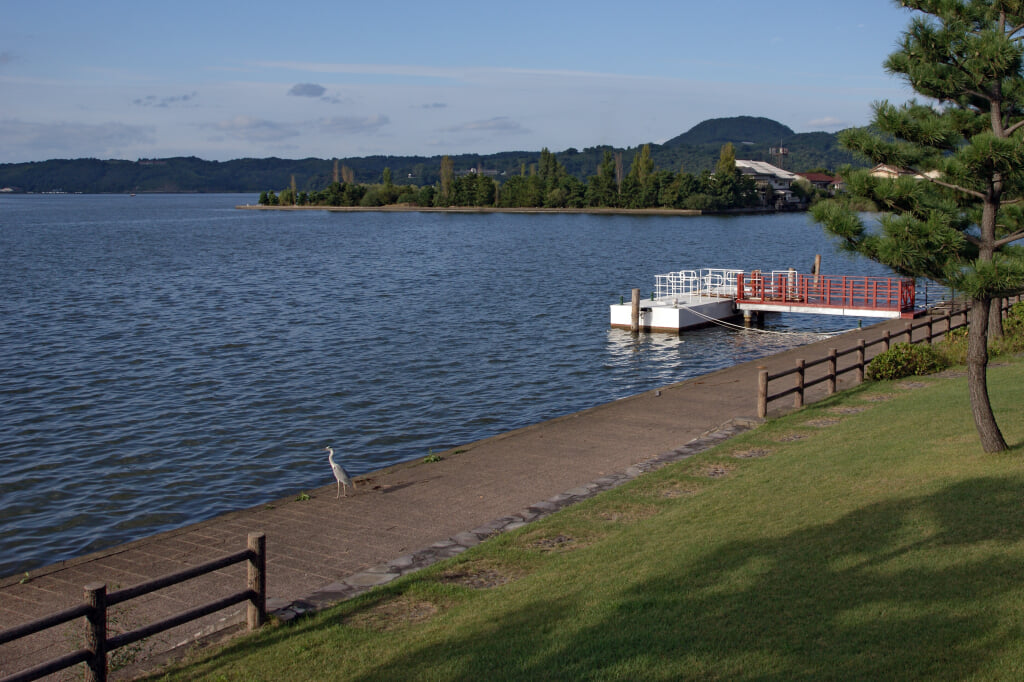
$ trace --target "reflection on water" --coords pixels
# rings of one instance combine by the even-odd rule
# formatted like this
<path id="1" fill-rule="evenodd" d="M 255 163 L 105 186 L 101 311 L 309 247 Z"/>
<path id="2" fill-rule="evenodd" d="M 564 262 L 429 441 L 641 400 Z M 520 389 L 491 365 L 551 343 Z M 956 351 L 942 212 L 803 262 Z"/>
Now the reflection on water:
<path id="1" fill-rule="evenodd" d="M 770 321 L 774 316 L 769 316 L 769 322 L 764 329 L 711 326 L 685 331 L 681 334 L 661 333 L 643 333 L 636 335 L 621 329 L 610 329 L 607 333 L 605 366 L 624 387 L 641 391 L 660 385 L 676 382 L 725 367 L 822 340 L 843 330 L 812 332 L 791 331 L 788 325 L 783 327 Z M 637 375 L 645 378 L 642 386 L 634 382 Z"/>

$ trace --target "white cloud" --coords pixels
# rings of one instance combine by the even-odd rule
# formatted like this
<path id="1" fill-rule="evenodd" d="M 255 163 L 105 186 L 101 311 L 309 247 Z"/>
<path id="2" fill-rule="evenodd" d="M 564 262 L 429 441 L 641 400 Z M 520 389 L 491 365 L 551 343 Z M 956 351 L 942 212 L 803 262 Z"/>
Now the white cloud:
<path id="1" fill-rule="evenodd" d="M 813 120 L 807 122 L 807 127 L 813 130 L 822 130 L 826 131 L 833 130 L 839 130 L 851 127 L 852 124 L 841 119 L 829 116 Z"/>
<path id="2" fill-rule="evenodd" d="M 417 65 L 300 62 L 256 62 L 251 65 L 261 69 L 278 69 L 311 73 L 342 74 L 361 76 L 440 79 L 456 82 L 489 82 L 496 78 L 529 76 L 564 79 L 603 79 L 617 81 L 655 81 L 664 79 L 656 76 L 638 75 L 559 69 L 541 69 L 506 67 L 437 67 Z"/>
<path id="3" fill-rule="evenodd" d="M 273 142 L 300 135 L 299 131 L 291 124 L 276 122 L 264 119 L 259 119 L 247 116 L 236 116 L 236 117 L 205 126 L 235 138 L 253 142 Z"/>
<path id="4" fill-rule="evenodd" d="M 381 114 L 376 114 L 371 116 L 361 117 L 351 117 L 347 116 L 335 117 L 318 121 L 319 126 L 324 133 L 339 134 L 345 135 L 375 132 L 391 123 L 388 116 Z"/>
<path id="5" fill-rule="evenodd" d="M 443 132 L 483 132 L 528 133 L 530 131 L 508 117 L 504 116 L 489 119 L 467 122 L 448 128 L 443 129 Z"/>
<path id="6" fill-rule="evenodd" d="M 165 108 L 181 103 L 185 103 L 195 99 L 199 94 L 194 91 L 191 93 L 183 95 L 160 97 L 156 95 L 151 95 L 133 100 L 133 104 L 139 106 Z"/>
<path id="7" fill-rule="evenodd" d="M 0 120 L 0 139 L 4 139 L 4 145 L 18 156 L 27 155 L 30 159 L 87 157 L 110 158 L 120 155 L 120 150 L 129 147 L 152 144 L 155 140 L 155 129 L 151 126 L 132 125 L 116 122 L 94 124 L 61 122 L 41 123 L 12 119 Z"/>

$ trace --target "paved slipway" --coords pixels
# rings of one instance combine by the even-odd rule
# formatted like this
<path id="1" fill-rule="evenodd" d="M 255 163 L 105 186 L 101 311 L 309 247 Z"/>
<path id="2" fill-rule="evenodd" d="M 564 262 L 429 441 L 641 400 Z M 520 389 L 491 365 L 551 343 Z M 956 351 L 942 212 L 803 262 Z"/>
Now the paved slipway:
<path id="1" fill-rule="evenodd" d="M 906 320 L 894 320 L 466 445 L 441 454 L 441 462 L 401 464 L 358 478 L 356 492 L 337 500 L 334 484 L 309 492 L 309 499 L 287 498 L 32 571 L 26 582 L 21 575 L 0 580 L 0 628 L 5 629 L 81 603 L 84 584 L 104 581 L 110 590 L 127 587 L 244 549 L 249 532 L 266 533 L 268 606 L 282 620 L 327 606 L 446 557 L 453 556 L 495 534 L 516 528 L 755 426 L 757 374 L 762 365 L 774 373 L 794 366 L 796 358 L 818 359 L 833 349 L 853 348 L 862 337 L 869 343 L 889 330 L 894 338 L 906 328 Z M 112 618 L 114 631 L 136 628 L 246 588 L 245 565 L 236 565 L 132 601 Z M 246 618 L 243 604 L 150 638 L 135 657 L 153 665 L 184 645 L 240 631 Z M 77 622 L 0 646 L 0 678 L 82 646 L 82 625 Z M 770 414 L 790 409 L 792 398 L 772 402 Z M 808 401 L 823 398 L 825 382 L 808 390 Z M 841 377 L 840 388 L 853 385 L 855 371 Z M 824 372 L 824 364 L 807 371 L 808 381 Z M 852 353 L 839 361 L 840 369 L 855 361 Z"/>

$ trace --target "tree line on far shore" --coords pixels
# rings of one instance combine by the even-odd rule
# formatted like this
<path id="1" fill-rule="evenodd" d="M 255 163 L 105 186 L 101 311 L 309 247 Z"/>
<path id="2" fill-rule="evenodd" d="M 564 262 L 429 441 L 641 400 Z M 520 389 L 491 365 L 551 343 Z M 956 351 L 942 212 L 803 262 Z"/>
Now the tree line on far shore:
<path id="1" fill-rule="evenodd" d="M 260 194 L 259 204 L 266 205 L 377 207 L 391 205 L 431 207 L 570 208 L 654 208 L 723 210 L 773 204 L 774 197 L 737 169 L 733 145 L 723 145 L 715 173 L 706 170 L 697 175 L 655 169 L 648 145 L 644 145 L 634 156 L 628 172 L 624 174 L 621 156 L 606 150 L 596 173 L 584 181 L 570 174 L 547 147 L 541 151 L 538 163 L 522 168 L 520 174 L 497 179 L 477 170 L 456 174 L 449 156 L 441 158 L 440 180 L 435 185 L 394 185 L 390 169 L 385 167 L 381 183 L 368 185 L 353 182 L 347 169 L 335 174 L 335 181 L 321 191 L 297 191 L 294 184 L 278 193 L 267 191 Z"/>

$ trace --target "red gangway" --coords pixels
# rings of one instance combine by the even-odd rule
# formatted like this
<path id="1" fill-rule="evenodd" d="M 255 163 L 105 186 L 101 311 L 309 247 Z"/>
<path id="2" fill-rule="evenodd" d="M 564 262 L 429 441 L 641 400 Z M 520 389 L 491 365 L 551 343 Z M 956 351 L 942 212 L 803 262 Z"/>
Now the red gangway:
<path id="1" fill-rule="evenodd" d="M 914 279 L 884 277 L 808 275 L 791 271 L 755 272 L 737 274 L 737 307 L 746 310 L 786 310 L 794 312 L 815 312 L 835 314 L 860 314 L 887 317 L 910 317 L 914 315 L 915 297 Z"/>

